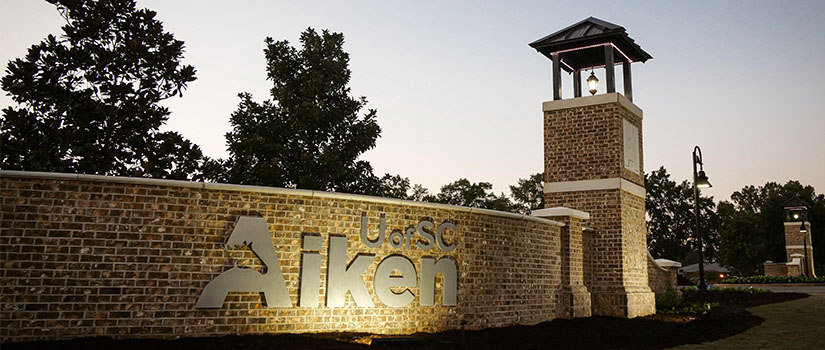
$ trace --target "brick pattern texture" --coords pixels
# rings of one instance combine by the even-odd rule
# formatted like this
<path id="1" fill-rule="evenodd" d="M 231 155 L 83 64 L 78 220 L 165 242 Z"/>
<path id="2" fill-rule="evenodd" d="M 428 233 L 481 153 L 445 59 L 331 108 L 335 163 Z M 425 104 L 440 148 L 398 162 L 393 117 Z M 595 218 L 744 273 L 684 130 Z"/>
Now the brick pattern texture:
<path id="1" fill-rule="evenodd" d="M 366 332 L 384 334 L 405 334 L 456 329 L 464 319 L 470 329 L 537 323 L 555 318 L 561 284 L 560 227 L 551 223 L 456 209 L 400 202 L 391 204 L 363 199 L 341 199 L 292 194 L 92 181 L 13 177 L 1 177 L 0 294 L 0 337 L 3 343 L 94 336 L 172 338 L 182 336 L 214 336 L 236 334 L 323 332 Z M 224 251 L 224 245 L 238 217 L 248 215 L 266 218 L 294 308 L 263 308 L 258 293 L 230 293 L 222 309 L 198 310 L 193 307 L 205 284 L 235 264 L 259 267 L 256 256 L 247 249 Z M 416 300 L 402 308 L 383 307 L 373 291 L 373 275 L 379 261 L 390 254 L 403 254 L 413 261 L 420 281 L 419 259 L 423 256 L 454 256 L 458 267 L 458 306 L 441 306 L 441 277 L 436 280 L 436 306 L 419 307 L 418 286 L 411 288 Z M 362 276 L 376 307 L 356 307 L 348 294 L 346 308 L 329 308 L 324 305 L 329 234 L 348 236 L 348 260 L 360 253 L 376 254 L 375 261 Z M 380 213 L 387 216 L 387 231 L 414 225 L 425 216 L 437 224 L 449 220 L 455 223 L 459 231 L 445 238 L 458 244 L 453 252 L 392 249 L 389 244 L 369 250 L 359 239 L 361 212 L 367 212 L 374 237 Z M 318 234 L 323 238 L 320 306 L 314 309 L 297 307 L 301 238 L 303 232 Z M 601 272 L 615 272 L 608 264 L 598 266 L 597 280 L 629 277 Z M 623 247 L 598 247 L 599 254 L 619 254 Z"/>
<path id="2" fill-rule="evenodd" d="M 812 233 L 810 227 L 810 223 L 807 224 L 808 233 L 803 233 L 799 231 L 802 222 L 790 222 L 784 226 L 785 234 L 786 252 L 787 262 L 792 261 L 793 255 L 798 254 L 803 256 L 800 262 L 802 264 L 800 274 L 804 274 L 805 256 L 805 245 L 807 242 L 807 271 L 811 272 L 814 271 L 813 248 L 812 242 L 810 240 Z"/>
<path id="3" fill-rule="evenodd" d="M 643 316 L 655 312 L 654 296 L 648 284 L 644 198 L 617 188 L 613 189 L 587 190 L 545 193 L 546 207 L 566 207 L 590 213 L 591 219 L 584 225 L 593 229 L 592 235 L 584 237 L 584 281 L 592 296 L 592 314 L 625 317 Z M 624 167 L 624 156 L 623 121 L 626 120 L 638 128 L 640 165 L 643 170 L 642 133 L 642 118 L 617 102 L 544 111 L 545 163 L 545 183 L 621 178 L 643 187 L 643 175 L 634 173 Z"/>
<path id="4" fill-rule="evenodd" d="M 662 293 L 670 289 L 677 289 L 677 277 L 678 269 L 674 268 L 665 268 L 658 265 L 651 256 L 648 260 L 648 271 L 649 285 L 652 291 L 656 294 Z"/>
<path id="5" fill-rule="evenodd" d="M 624 159 L 623 120 L 627 120 L 639 129 L 639 147 L 643 150 L 642 139 L 642 118 L 617 103 L 610 103 L 550 111 L 546 111 L 544 115 L 545 182 L 557 182 L 614 178 L 624 178 L 643 187 L 643 174 L 637 174 L 624 167 Z M 644 169 L 643 164 L 643 153 L 639 152 L 640 169 Z"/>

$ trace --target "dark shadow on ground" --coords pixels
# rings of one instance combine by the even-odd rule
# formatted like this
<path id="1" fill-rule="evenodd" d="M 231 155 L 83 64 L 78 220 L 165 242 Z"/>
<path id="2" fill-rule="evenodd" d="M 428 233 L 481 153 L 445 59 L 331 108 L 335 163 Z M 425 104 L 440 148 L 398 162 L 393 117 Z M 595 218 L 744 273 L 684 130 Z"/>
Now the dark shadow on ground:
<path id="1" fill-rule="evenodd" d="M 381 348 L 394 349 L 632 349 L 660 349 L 685 344 L 699 343 L 721 339 L 737 334 L 762 323 L 763 319 L 753 315 L 744 309 L 755 306 L 804 298 L 807 294 L 789 293 L 749 294 L 741 293 L 725 293 L 696 297 L 721 304 L 701 316 L 655 315 L 632 319 L 605 317 L 595 317 L 567 320 L 559 319 L 530 326 L 517 326 L 471 331 L 451 331 L 438 333 L 416 334 L 417 341 L 389 342 Z M 131 350 L 162 349 L 187 350 L 338 349 L 364 349 L 370 346 L 353 342 L 357 339 L 366 339 L 369 335 L 353 333 L 330 333 L 326 334 L 237 336 L 185 338 L 175 340 L 88 338 L 61 341 L 31 342 L 3 344 L 2 350 L 27 349 L 72 349 L 85 350 L 98 349 Z"/>

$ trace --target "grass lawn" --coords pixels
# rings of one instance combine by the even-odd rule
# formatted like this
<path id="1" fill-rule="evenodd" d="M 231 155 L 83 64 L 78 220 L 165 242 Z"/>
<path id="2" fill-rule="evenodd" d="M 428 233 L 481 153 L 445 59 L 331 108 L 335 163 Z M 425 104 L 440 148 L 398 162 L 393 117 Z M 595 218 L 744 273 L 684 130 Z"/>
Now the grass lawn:
<path id="1" fill-rule="evenodd" d="M 688 345 L 677 347 L 672 349 L 703 349 L 707 348 L 720 349 L 825 349 L 825 298 L 825 294 L 816 294 L 808 298 L 773 304 L 763 305 L 748 309 L 751 313 L 764 319 L 765 322 L 744 332 L 731 337 L 712 342 L 695 345 Z"/>

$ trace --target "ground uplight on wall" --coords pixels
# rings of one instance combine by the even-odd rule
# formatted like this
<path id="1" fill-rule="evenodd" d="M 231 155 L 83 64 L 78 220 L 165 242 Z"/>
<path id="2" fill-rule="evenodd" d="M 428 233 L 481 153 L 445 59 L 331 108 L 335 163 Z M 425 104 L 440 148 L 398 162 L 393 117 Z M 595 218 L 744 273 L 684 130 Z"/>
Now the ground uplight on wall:
<path id="1" fill-rule="evenodd" d="M 589 90 L 589 91 L 593 96 L 597 92 L 599 80 L 594 74 L 594 73 L 591 69 L 591 74 L 589 78 L 588 76 L 587 82 Z"/>

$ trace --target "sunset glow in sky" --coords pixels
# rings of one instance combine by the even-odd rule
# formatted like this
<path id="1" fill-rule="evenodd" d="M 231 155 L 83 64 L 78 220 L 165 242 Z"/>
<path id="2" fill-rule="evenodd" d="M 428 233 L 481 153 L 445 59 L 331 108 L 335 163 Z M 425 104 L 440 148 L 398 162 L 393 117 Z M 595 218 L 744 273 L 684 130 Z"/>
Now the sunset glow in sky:
<path id="1" fill-rule="evenodd" d="M 185 63 L 194 65 L 198 76 L 181 97 L 164 102 L 173 111 L 166 128 L 177 131 L 201 146 L 209 157 L 226 156 L 224 133 L 229 132 L 229 115 L 237 108 L 239 92 L 250 92 L 258 101 L 269 98 L 263 51 L 265 36 L 298 44 L 298 36 L 307 26 L 344 33 L 351 62 L 353 94 L 367 96 L 383 131 L 375 149 L 365 154 L 379 175 L 386 172 L 405 176 L 437 193 L 440 186 L 460 178 L 492 182 L 496 191 L 509 193 L 508 185 L 543 169 L 542 101 L 551 100 L 551 62 L 526 44 L 590 16 L 621 25 L 654 59 L 633 65 L 634 103 L 644 110 L 644 169 L 649 172 L 664 165 L 678 182 L 691 176 L 691 152 L 695 144 L 702 147 L 706 171 L 714 187 L 704 192 L 722 200 L 744 186 L 797 179 L 825 193 L 825 1 L 689 1 L 562 2 L 548 1 L 469 2 L 448 1 L 198 1 L 138 0 L 138 6 L 155 10 L 167 29 L 186 44 Z M 28 47 L 52 33 L 59 34 L 63 19 L 46 1 L 4 0 L 0 4 L 0 59 L 4 67 L 9 60 L 24 56 Z M 571 76 L 563 73 L 565 97 L 570 97 Z M 13 102 L 2 92 L 0 108 Z"/>

